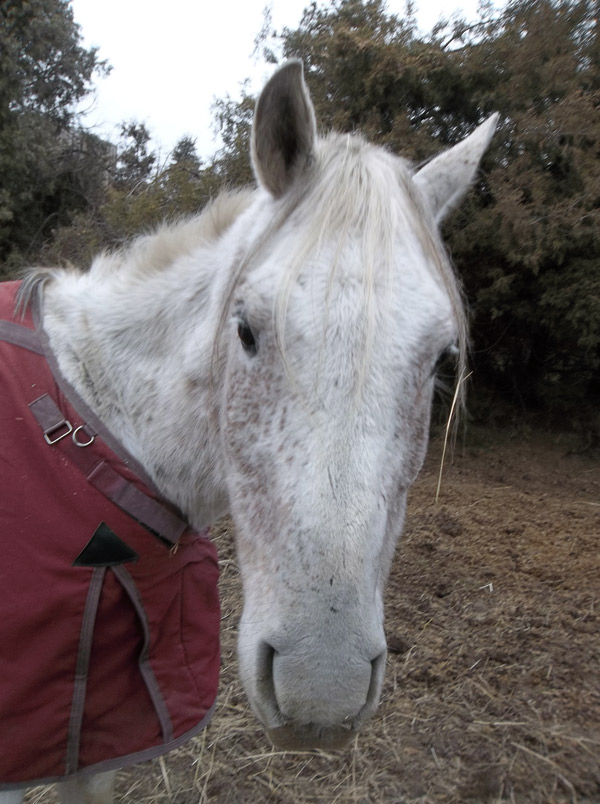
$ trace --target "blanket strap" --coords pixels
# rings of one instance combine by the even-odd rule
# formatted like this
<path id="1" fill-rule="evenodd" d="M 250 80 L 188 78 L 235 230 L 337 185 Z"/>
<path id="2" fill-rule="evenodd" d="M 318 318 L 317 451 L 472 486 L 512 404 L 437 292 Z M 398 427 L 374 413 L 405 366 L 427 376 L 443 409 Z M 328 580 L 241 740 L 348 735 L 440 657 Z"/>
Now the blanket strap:
<path id="1" fill-rule="evenodd" d="M 75 427 L 64 415 L 50 395 L 45 394 L 28 404 L 29 408 L 40 426 L 45 439 L 51 448 L 60 450 L 64 454 L 84 473 L 89 483 L 120 508 L 171 546 L 175 545 L 188 527 L 187 523 L 159 502 L 147 495 L 131 482 L 117 472 L 106 462 L 95 455 L 92 447 L 96 433 L 86 424 Z"/>
<path id="2" fill-rule="evenodd" d="M 105 567 L 93 569 L 92 575 L 85 605 L 79 643 L 73 690 L 72 703 L 69 723 L 65 773 L 73 775 L 79 768 L 79 761 L 80 741 L 91 652 L 92 648 L 95 621 L 106 571 Z"/>
<path id="3" fill-rule="evenodd" d="M 44 355 L 44 350 L 37 332 L 25 326 L 15 322 L 4 320 L 0 320 L 0 340 L 2 340 L 32 351 L 40 355 Z"/>
<path id="4" fill-rule="evenodd" d="M 83 407 L 88 422 L 76 426 L 67 419 L 53 398 L 47 392 L 29 404 L 30 409 L 42 430 L 43 436 L 50 448 L 58 449 L 76 464 L 93 486 L 116 505 L 143 525 L 157 537 L 171 547 L 176 545 L 179 539 L 189 526 L 165 501 L 158 500 L 150 496 L 120 474 L 94 452 L 93 444 L 102 424 L 96 422 L 90 424 L 95 418 L 82 403 L 78 407 Z M 13 321 L 0 320 L 0 339 L 26 349 L 48 359 L 48 352 L 43 332 Z M 107 443 L 108 447 L 123 461 L 123 448 L 117 450 L 112 443 Z M 106 443 L 109 438 L 102 430 L 102 440 Z M 72 395 L 78 397 L 72 389 L 68 388 Z M 55 380 L 58 369 L 54 368 Z M 134 465 L 133 459 L 126 462 Z"/>

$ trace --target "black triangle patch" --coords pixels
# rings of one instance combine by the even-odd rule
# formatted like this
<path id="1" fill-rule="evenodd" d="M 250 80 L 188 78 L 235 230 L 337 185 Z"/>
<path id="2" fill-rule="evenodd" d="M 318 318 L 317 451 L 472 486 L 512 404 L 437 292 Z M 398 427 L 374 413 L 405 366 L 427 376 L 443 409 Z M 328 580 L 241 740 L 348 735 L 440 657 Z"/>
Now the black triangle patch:
<path id="1" fill-rule="evenodd" d="M 103 521 L 98 527 L 88 543 L 74 561 L 72 566 L 101 567 L 107 567 L 137 561 L 139 557 L 137 553 L 116 535 Z"/>

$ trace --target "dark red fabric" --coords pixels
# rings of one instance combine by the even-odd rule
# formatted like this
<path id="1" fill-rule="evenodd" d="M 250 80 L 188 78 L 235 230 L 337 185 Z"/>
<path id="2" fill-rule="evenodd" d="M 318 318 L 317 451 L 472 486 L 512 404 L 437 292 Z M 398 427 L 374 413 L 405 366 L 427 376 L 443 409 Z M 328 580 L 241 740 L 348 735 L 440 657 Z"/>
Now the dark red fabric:
<path id="1" fill-rule="evenodd" d="M 0 785 L 64 777 L 75 673 L 83 614 L 93 569 L 72 565 L 102 521 L 138 554 L 139 561 L 120 565 L 132 580 L 150 627 L 149 664 L 158 683 L 173 732 L 163 735 L 155 705 L 138 665 L 144 637 L 141 619 L 121 581 L 110 567 L 106 569 L 93 637 L 77 769 L 114 767 L 169 750 L 201 726 L 215 701 L 219 667 L 219 612 L 216 551 L 209 538 L 188 528 L 172 551 L 89 484 L 80 470 L 61 453 L 57 445 L 49 446 L 27 405 L 45 392 L 51 395 L 75 427 L 85 423 L 61 393 L 42 356 L 0 340 Z M 98 457 L 149 495 L 150 491 L 98 437 L 93 445 Z M 0 284 L 0 319 L 12 320 L 17 282 Z M 29 314 L 24 323 L 34 328 Z"/>

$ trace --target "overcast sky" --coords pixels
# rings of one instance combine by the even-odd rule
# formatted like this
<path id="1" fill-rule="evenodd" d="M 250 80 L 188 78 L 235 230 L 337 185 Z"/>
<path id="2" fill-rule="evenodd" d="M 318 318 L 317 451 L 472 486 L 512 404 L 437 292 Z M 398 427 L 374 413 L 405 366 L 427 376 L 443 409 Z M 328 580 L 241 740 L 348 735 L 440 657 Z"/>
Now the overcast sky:
<path id="1" fill-rule="evenodd" d="M 85 46 L 99 46 L 99 57 L 106 60 L 114 67 L 109 77 L 96 80 L 95 96 L 88 99 L 86 123 L 102 135 L 117 142 L 119 122 L 133 119 L 146 123 L 163 160 L 183 135 L 194 137 L 200 155 L 211 155 L 218 146 L 212 128 L 211 106 L 214 99 L 228 95 L 238 98 L 241 81 L 251 77 L 253 90 L 257 90 L 274 68 L 253 59 L 254 41 L 263 23 L 263 9 L 270 4 L 274 28 L 297 27 L 307 0 L 161 0 L 71 0 L 75 21 L 80 24 Z M 416 0 L 418 25 L 422 31 L 429 31 L 441 16 L 448 17 L 459 11 L 469 20 L 476 19 L 478 0 Z M 388 0 L 388 11 L 404 16 L 405 0 Z"/>

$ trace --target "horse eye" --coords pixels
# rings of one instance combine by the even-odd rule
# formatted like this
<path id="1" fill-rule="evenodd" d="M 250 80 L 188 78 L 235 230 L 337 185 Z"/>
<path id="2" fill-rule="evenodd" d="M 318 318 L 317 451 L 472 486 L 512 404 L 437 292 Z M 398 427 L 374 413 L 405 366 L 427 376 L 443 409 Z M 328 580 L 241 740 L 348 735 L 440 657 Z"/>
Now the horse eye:
<path id="1" fill-rule="evenodd" d="M 249 325 L 244 321 L 240 321 L 238 325 L 238 336 L 245 351 L 251 354 L 256 354 L 257 350 L 257 341 Z"/>
<path id="2" fill-rule="evenodd" d="M 431 373 L 431 377 L 435 377 L 442 369 L 453 369 L 458 355 L 458 348 L 454 345 L 450 345 L 439 355 Z"/>

